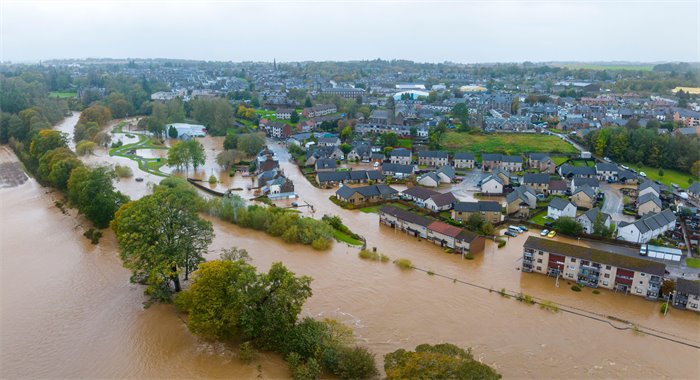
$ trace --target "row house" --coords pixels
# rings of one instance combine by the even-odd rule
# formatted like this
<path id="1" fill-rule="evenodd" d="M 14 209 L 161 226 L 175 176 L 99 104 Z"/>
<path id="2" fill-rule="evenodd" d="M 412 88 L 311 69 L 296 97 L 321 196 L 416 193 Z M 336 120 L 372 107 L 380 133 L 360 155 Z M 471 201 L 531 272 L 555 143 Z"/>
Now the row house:
<path id="1" fill-rule="evenodd" d="M 630 242 L 637 243 L 646 243 L 650 240 L 669 230 L 675 230 L 676 216 L 670 209 L 666 209 L 661 212 L 656 214 L 652 213 L 644 215 L 641 219 L 631 223 L 621 222 L 617 230 L 617 238 Z"/>
<path id="2" fill-rule="evenodd" d="M 355 132 L 362 135 L 368 134 L 372 134 L 395 133 L 401 137 L 409 137 L 411 134 L 410 129 L 412 128 L 409 126 L 399 125 L 393 124 L 389 125 L 367 124 L 357 124 L 355 127 Z"/>
<path id="3" fill-rule="evenodd" d="M 638 197 L 640 197 L 644 195 L 649 194 L 653 195 L 659 198 L 661 194 L 661 190 L 660 186 L 656 183 L 650 180 L 646 180 L 645 182 L 641 183 L 638 187 Z"/>
<path id="4" fill-rule="evenodd" d="M 387 163 L 382 163 L 381 170 L 384 175 L 388 177 L 392 177 L 398 179 L 405 179 L 411 177 L 415 172 L 415 166 L 411 164 Z"/>
<path id="5" fill-rule="evenodd" d="M 641 216 L 650 213 L 657 213 L 661 212 L 663 206 L 660 198 L 655 195 L 651 193 L 646 193 L 639 197 L 638 196 L 637 205 L 637 214 Z"/>
<path id="6" fill-rule="evenodd" d="M 577 187 L 575 191 L 572 193 L 571 200 L 578 208 L 589 209 L 593 208 L 596 198 L 596 193 L 589 185 L 585 184 L 584 185 Z"/>
<path id="7" fill-rule="evenodd" d="M 551 174 L 555 172 L 556 168 L 556 165 L 552 159 L 547 154 L 543 153 L 532 153 L 528 155 L 528 166 L 529 168 L 538 170 L 543 173 L 547 173 Z"/>
<path id="8" fill-rule="evenodd" d="M 368 162 L 371 160 L 372 152 L 371 145 L 367 142 L 360 141 L 352 143 L 352 149 L 347 155 L 347 161 L 359 161 Z"/>
<path id="9" fill-rule="evenodd" d="M 581 285 L 595 288 L 599 287 L 644 297 L 654 300 L 659 297 L 662 280 L 666 267 L 663 263 L 639 257 L 635 253 L 627 254 L 612 252 L 560 242 L 553 240 L 530 236 L 523 245 L 523 260 L 522 271 L 539 273 L 576 282 Z"/>
<path id="10" fill-rule="evenodd" d="M 506 196 L 506 213 L 509 215 L 514 215 L 521 218 L 527 218 L 529 215 L 530 209 L 535 209 L 537 200 L 535 191 L 525 185 L 516 188 Z"/>
<path id="11" fill-rule="evenodd" d="M 596 171 L 597 178 L 602 181 L 617 181 L 618 177 L 619 169 L 617 165 L 613 163 L 596 163 L 595 167 Z"/>
<path id="12" fill-rule="evenodd" d="M 673 114 L 673 121 L 686 127 L 700 127 L 700 112 L 694 111 L 689 110 L 681 108 L 675 108 Z"/>
<path id="13" fill-rule="evenodd" d="M 294 109 L 284 108 L 279 108 L 281 109 L 277 109 L 275 115 L 277 119 L 284 120 L 290 120 L 292 115 L 295 111 Z"/>
<path id="14" fill-rule="evenodd" d="M 597 173 L 595 167 L 583 166 L 575 166 L 568 164 L 564 164 L 559 167 L 558 171 L 561 176 L 567 178 L 579 177 L 590 178 L 597 178 Z"/>
<path id="15" fill-rule="evenodd" d="M 456 152 L 454 156 L 454 165 L 455 169 L 473 169 L 475 166 L 475 157 L 473 152 Z"/>
<path id="16" fill-rule="evenodd" d="M 527 173 L 523 175 L 523 184 L 529 186 L 539 194 L 544 194 L 549 190 L 550 175 L 546 173 Z"/>
<path id="17" fill-rule="evenodd" d="M 455 179 L 456 175 L 454 168 L 451 166 L 447 165 L 443 166 L 436 170 L 423 175 L 418 178 L 418 183 L 424 186 L 432 187 L 436 187 L 442 184 L 448 184 L 452 183 Z"/>
<path id="18" fill-rule="evenodd" d="M 426 203 L 431 197 L 436 196 L 442 194 L 437 191 L 418 186 L 414 186 L 403 191 L 401 194 L 402 199 L 413 202 L 414 203 L 421 207 L 425 207 Z"/>
<path id="19" fill-rule="evenodd" d="M 305 160 L 305 166 L 314 166 L 317 160 L 326 158 L 336 160 L 340 160 L 344 159 L 344 155 L 342 151 L 339 147 L 335 146 L 331 146 L 323 147 L 319 146 L 312 149 L 307 150 Z"/>
<path id="20" fill-rule="evenodd" d="M 412 154 L 410 150 L 403 148 L 398 148 L 391 151 L 389 159 L 390 159 L 390 163 L 398 164 L 407 165 L 411 164 L 412 160 Z"/>
<path id="21" fill-rule="evenodd" d="M 431 167 L 439 167 L 444 166 L 449 164 L 449 157 L 447 151 L 435 151 L 427 150 L 425 151 L 418 152 L 418 164 L 421 165 Z"/>
<path id="22" fill-rule="evenodd" d="M 371 185 L 358 187 L 342 186 L 336 191 L 335 196 L 338 200 L 354 205 L 365 205 L 365 204 L 382 202 L 395 199 L 398 197 L 398 191 L 390 186 L 382 184 L 377 185 Z"/>
<path id="23" fill-rule="evenodd" d="M 337 112 L 337 107 L 333 104 L 321 104 L 310 107 L 304 108 L 302 112 L 302 116 L 309 118 L 313 118 L 332 114 Z"/>
<path id="24" fill-rule="evenodd" d="M 365 90 L 361 88 L 343 87 L 335 87 L 333 88 L 326 88 L 321 90 L 321 93 L 325 94 L 338 95 L 346 99 L 355 99 L 359 96 L 365 96 Z"/>
<path id="25" fill-rule="evenodd" d="M 485 239 L 472 232 L 441 222 L 404 210 L 390 206 L 382 206 L 379 211 L 380 222 L 398 230 L 406 232 L 410 235 L 428 240 L 435 244 L 445 248 L 449 248 L 462 253 L 483 251 L 485 243 Z"/>
<path id="26" fill-rule="evenodd" d="M 556 197 L 549 202 L 547 212 L 548 217 L 555 220 L 561 217 L 566 217 L 575 218 L 577 209 L 576 205 L 565 199 Z"/>
<path id="27" fill-rule="evenodd" d="M 576 191 L 579 187 L 586 186 L 590 187 L 596 194 L 599 192 L 600 187 L 599 182 L 597 178 L 593 178 L 581 177 L 577 176 L 572 179 L 570 189 L 572 193 Z"/>
<path id="28" fill-rule="evenodd" d="M 482 154 L 482 167 L 484 171 L 491 171 L 497 168 L 508 171 L 512 172 L 523 171 L 523 160 L 521 156 L 511 156 L 499 154 Z"/>
<path id="29" fill-rule="evenodd" d="M 451 213 L 451 218 L 456 221 L 461 222 L 468 221 L 470 216 L 474 214 L 479 214 L 488 222 L 494 224 L 501 222 L 503 219 L 501 203 L 493 201 L 478 201 L 476 202 L 457 202 L 453 205 L 453 209 Z"/>
<path id="30" fill-rule="evenodd" d="M 683 278 L 679 278 L 678 277 L 673 295 L 673 306 L 680 309 L 686 309 L 700 312 L 700 281 L 696 280 L 688 280 Z"/>
<path id="31" fill-rule="evenodd" d="M 385 176 L 381 171 L 375 170 L 354 170 L 350 171 L 332 171 L 316 172 L 316 180 L 319 185 L 326 188 L 335 186 L 341 184 L 353 183 L 357 184 L 373 182 L 378 183 L 384 182 Z"/>
<path id="32" fill-rule="evenodd" d="M 289 138 L 292 134 L 292 127 L 288 124 L 281 122 L 271 122 L 267 124 L 267 129 L 269 132 L 269 136 L 273 138 L 281 139 L 285 139 Z"/>

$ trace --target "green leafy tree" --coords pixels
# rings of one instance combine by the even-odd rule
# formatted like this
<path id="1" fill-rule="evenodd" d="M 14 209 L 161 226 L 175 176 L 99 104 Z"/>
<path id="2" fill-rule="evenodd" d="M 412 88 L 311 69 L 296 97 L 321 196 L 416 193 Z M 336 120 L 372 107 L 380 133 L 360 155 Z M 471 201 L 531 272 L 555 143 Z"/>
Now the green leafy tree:
<path id="1" fill-rule="evenodd" d="M 178 136 L 178 132 L 176 128 L 171 125 L 168 129 L 168 136 L 173 139 L 177 138 Z"/>
<path id="2" fill-rule="evenodd" d="M 340 134 L 341 140 L 346 141 L 352 136 L 352 127 L 348 125 L 343 128 Z"/>
<path id="3" fill-rule="evenodd" d="M 497 379 L 501 377 L 494 369 L 474 359 L 470 351 L 462 349 L 452 344 L 441 344 L 433 345 L 423 344 L 416 347 L 415 351 L 408 351 L 400 349 L 384 356 L 384 366 L 387 380 L 409 379 Z"/>
<path id="4" fill-rule="evenodd" d="M 58 148 L 64 148 L 68 146 L 64 135 L 58 131 L 45 129 L 40 131 L 31 141 L 29 153 L 35 160 L 39 160 L 44 154 L 51 150 Z"/>
<path id="5" fill-rule="evenodd" d="M 313 104 L 310 97 L 307 96 L 305 100 L 304 106 L 307 108 L 308 108 L 313 106 Z"/>
<path id="6" fill-rule="evenodd" d="M 341 151 L 346 155 L 351 152 L 353 148 L 352 147 L 350 144 L 344 143 L 340 145 L 340 147 Z"/>
<path id="7" fill-rule="evenodd" d="M 198 214 L 198 198 L 194 189 L 182 179 L 170 178 L 164 180 L 154 189 L 154 193 L 126 205 L 119 209 L 112 224 L 120 249 L 120 256 L 124 266 L 132 271 L 132 281 L 142 282 L 147 285 L 146 293 L 156 300 L 169 301 L 173 291 L 180 292 L 180 275 L 187 279 L 190 273 L 195 270 L 198 264 L 204 261 L 203 256 L 212 240 L 213 231 L 211 222 L 201 219 Z"/>
<path id="8" fill-rule="evenodd" d="M 110 168 L 106 167 L 88 168 L 83 166 L 79 166 L 72 170 L 67 183 L 68 197 L 71 203 L 77 206 L 78 210 L 82 213 L 98 228 L 103 228 L 107 227 L 118 209 L 128 201 L 128 197 L 115 190 L 113 186 L 113 181 L 116 176 Z"/>
<path id="9" fill-rule="evenodd" d="M 294 124 L 298 123 L 300 119 L 300 117 L 298 113 L 297 113 L 296 110 L 292 111 L 290 118 L 290 122 Z"/>
<path id="10" fill-rule="evenodd" d="M 393 147 L 398 145 L 398 136 L 397 134 L 392 132 L 387 132 L 389 133 L 383 133 L 381 136 L 382 146 L 385 147 Z"/>
<path id="11" fill-rule="evenodd" d="M 574 236 L 579 234 L 583 231 L 583 227 L 573 218 L 564 216 L 559 218 L 551 224 L 553 228 L 561 233 Z"/>
<path id="12" fill-rule="evenodd" d="M 265 141 L 264 134 L 258 133 L 248 133 L 239 136 L 238 139 L 237 148 L 243 151 L 249 155 L 254 155 L 258 153 L 265 145 Z"/>
<path id="13" fill-rule="evenodd" d="M 238 140 L 238 135 L 234 134 L 227 134 L 224 140 L 223 144 L 223 148 L 226 150 L 236 149 L 237 148 Z"/>
<path id="14" fill-rule="evenodd" d="M 76 152 L 79 156 L 83 156 L 94 153 L 95 148 L 96 149 L 97 145 L 96 143 L 92 141 L 88 141 L 84 140 L 85 141 L 80 141 L 76 146 Z"/>

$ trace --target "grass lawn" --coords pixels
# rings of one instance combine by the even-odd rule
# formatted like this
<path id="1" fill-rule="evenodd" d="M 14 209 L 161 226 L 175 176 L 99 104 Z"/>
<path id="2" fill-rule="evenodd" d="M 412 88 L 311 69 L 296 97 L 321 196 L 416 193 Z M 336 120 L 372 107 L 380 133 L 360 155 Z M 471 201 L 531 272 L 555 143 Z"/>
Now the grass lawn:
<path id="1" fill-rule="evenodd" d="M 675 170 L 669 169 L 664 169 L 664 175 L 660 177 L 658 173 L 659 169 L 646 166 L 639 166 L 630 164 L 626 166 L 628 166 L 634 169 L 638 172 L 642 171 L 646 174 L 648 179 L 654 180 L 658 180 L 665 185 L 669 186 L 673 183 L 677 184 L 682 188 L 687 188 L 689 185 L 688 179 L 693 177 L 688 173 L 683 173 Z M 694 180 L 698 181 L 698 178 L 694 178 Z"/>
<path id="2" fill-rule="evenodd" d="M 568 160 L 570 158 L 563 156 L 554 156 L 549 158 L 553 159 L 552 160 L 557 166 L 562 164 Z"/>
<path id="3" fill-rule="evenodd" d="M 570 144 L 555 136 L 538 134 L 516 134 L 512 133 L 496 134 L 472 135 L 472 134 L 449 131 L 442 138 L 441 145 L 451 151 L 471 151 L 477 153 L 499 153 L 513 155 L 536 152 L 555 153 L 578 153 L 578 151 Z"/>
<path id="4" fill-rule="evenodd" d="M 333 233 L 335 239 L 340 242 L 344 242 L 351 245 L 357 246 L 361 246 L 363 243 L 360 241 L 342 232 L 335 229 L 334 228 Z"/>
<path id="5" fill-rule="evenodd" d="M 688 258 L 686 261 L 687 266 L 691 268 L 700 268 L 700 259 L 694 258 Z"/>
<path id="6" fill-rule="evenodd" d="M 573 160 L 569 162 L 571 163 L 569 164 L 573 164 L 573 166 L 586 166 L 593 167 L 595 166 L 595 162 L 594 161 L 580 160 Z"/>
<path id="7" fill-rule="evenodd" d="M 382 205 L 374 205 L 376 206 L 363 207 L 358 210 L 364 213 L 378 213 L 378 211 L 381 206 Z"/>
<path id="8" fill-rule="evenodd" d="M 76 92 L 62 92 L 52 91 L 54 92 L 49 92 L 49 97 L 62 98 L 74 98 L 78 95 L 77 94 Z"/>
<path id="9" fill-rule="evenodd" d="M 408 149 L 412 149 L 412 140 L 410 139 L 398 139 L 398 146 L 404 148 Z"/>
<path id="10" fill-rule="evenodd" d="M 538 214 L 533 217 L 529 220 L 529 222 L 542 226 L 544 226 L 545 221 L 546 222 L 551 221 L 551 219 L 544 218 L 548 215 L 546 211 Z"/>

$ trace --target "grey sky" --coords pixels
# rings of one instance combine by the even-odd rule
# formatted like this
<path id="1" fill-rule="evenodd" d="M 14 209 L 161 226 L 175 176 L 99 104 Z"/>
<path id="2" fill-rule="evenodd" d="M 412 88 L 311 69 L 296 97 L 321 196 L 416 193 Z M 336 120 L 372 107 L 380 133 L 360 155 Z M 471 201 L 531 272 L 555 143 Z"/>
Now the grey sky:
<path id="1" fill-rule="evenodd" d="M 183 58 L 203 60 L 262 61 L 335 60 L 400 58 L 425 62 L 580 61 L 700 61 L 700 0 L 664 1 L 577 1 L 573 0 L 547 1 L 245 1 L 30 1 L 0 0 L 0 60 L 33 61 L 52 58 L 79 58 L 94 57 Z"/>

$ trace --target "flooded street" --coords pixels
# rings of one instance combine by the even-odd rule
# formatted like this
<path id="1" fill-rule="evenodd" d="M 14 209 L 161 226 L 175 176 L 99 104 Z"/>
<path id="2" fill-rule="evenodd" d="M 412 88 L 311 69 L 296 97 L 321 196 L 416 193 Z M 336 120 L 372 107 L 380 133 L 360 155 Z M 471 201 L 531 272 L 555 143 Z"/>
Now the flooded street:
<path id="1" fill-rule="evenodd" d="M 700 340 L 700 315 L 673 309 L 664 317 L 659 312 L 659 304 L 602 290 L 597 296 L 587 288 L 577 294 L 563 281 L 558 289 L 551 278 L 518 271 L 525 234 L 512 238 L 502 250 L 488 241 L 484 252 L 471 261 L 447 254 L 433 244 L 410 237 L 378 223 L 378 215 L 341 209 L 327 199 L 336 189 L 320 190 L 310 185 L 295 166 L 287 162 L 288 155 L 282 146 L 274 146 L 285 174 L 293 180 L 300 199 L 314 205 L 314 217 L 330 214 L 340 215 L 352 230 L 363 235 L 371 246 L 393 258 L 409 258 L 417 267 L 435 272 L 435 277 L 420 271 L 403 271 L 390 263 L 368 262 L 357 258 L 357 249 L 336 243 L 328 252 L 318 252 L 306 246 L 286 244 L 280 239 L 212 219 L 216 236 L 207 259 L 217 258 L 220 249 L 237 246 L 248 250 L 256 266 L 265 271 L 274 261 L 281 261 L 296 273 L 313 277 L 313 297 L 306 302 L 303 315 L 337 318 L 353 328 L 359 340 L 377 354 L 379 368 L 385 353 L 426 343 L 448 342 L 473 349 L 475 357 L 493 366 L 507 378 L 700 378 L 700 349 L 627 330 L 617 330 L 606 322 L 568 313 L 554 313 L 498 295 L 500 288 L 523 292 L 572 307 L 629 320 L 646 329 L 656 329 L 661 335 L 697 345 Z M 193 337 L 170 305 L 158 305 L 144 310 L 142 288 L 129 283 L 129 272 L 121 267 L 113 234 L 108 230 L 98 246 L 91 245 L 82 235 L 85 222 L 71 210 L 65 215 L 53 205 L 54 196 L 31 180 L 21 185 L 0 190 L 0 258 L 2 262 L 2 290 L 0 342 L 2 374 L 8 377 L 176 377 L 180 378 L 205 377 L 255 378 L 260 364 L 263 378 L 289 377 L 285 363 L 276 355 L 265 355 L 251 365 L 243 365 L 226 346 L 209 344 Z M 239 175 L 230 178 L 213 161 L 219 141 L 205 142 L 208 164 L 197 173 L 204 178 L 219 173 L 222 188 L 241 187 L 245 198 L 250 180 Z M 134 176 L 148 178 L 140 184 L 129 178 L 116 186 L 133 198 L 148 193 L 147 181 L 158 182 L 137 169 L 134 161 L 119 159 L 133 164 Z M 96 152 L 95 163 L 114 163 L 115 158 Z M 494 289 L 494 293 L 452 280 L 453 278 Z"/>

